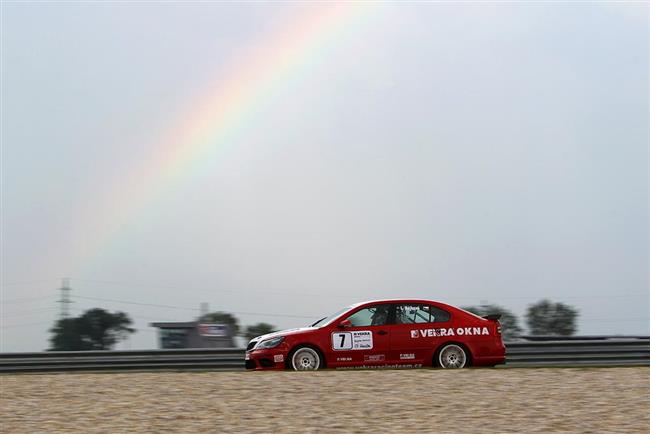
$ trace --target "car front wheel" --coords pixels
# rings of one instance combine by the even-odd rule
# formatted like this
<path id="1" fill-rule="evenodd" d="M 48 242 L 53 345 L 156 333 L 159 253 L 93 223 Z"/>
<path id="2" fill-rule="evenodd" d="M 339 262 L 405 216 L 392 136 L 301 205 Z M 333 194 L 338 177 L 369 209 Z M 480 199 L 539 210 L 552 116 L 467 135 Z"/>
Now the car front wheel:
<path id="1" fill-rule="evenodd" d="M 295 370 L 316 370 L 320 368 L 322 364 L 321 356 L 315 349 L 308 347 L 300 347 L 296 349 L 291 358 L 291 367 Z"/>
<path id="2" fill-rule="evenodd" d="M 448 369 L 456 369 L 463 368 L 467 365 L 468 357 L 465 349 L 459 345 L 455 344 L 446 344 L 438 353 L 438 363 L 440 367 Z"/>

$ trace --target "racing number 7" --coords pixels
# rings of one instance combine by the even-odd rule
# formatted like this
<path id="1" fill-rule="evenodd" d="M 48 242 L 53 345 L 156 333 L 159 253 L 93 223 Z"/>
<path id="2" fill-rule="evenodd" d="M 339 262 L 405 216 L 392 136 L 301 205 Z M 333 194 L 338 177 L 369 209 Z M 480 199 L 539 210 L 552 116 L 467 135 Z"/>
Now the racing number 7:
<path id="1" fill-rule="evenodd" d="M 352 333 L 346 332 L 334 332 L 331 336 L 332 348 L 335 350 L 348 350 L 352 349 L 352 345 L 354 341 Z"/>

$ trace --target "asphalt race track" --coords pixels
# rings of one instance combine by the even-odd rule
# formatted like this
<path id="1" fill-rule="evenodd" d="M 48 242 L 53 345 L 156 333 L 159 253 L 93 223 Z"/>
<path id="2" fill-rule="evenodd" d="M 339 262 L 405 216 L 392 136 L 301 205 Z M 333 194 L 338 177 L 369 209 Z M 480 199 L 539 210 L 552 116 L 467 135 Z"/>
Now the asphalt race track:
<path id="1" fill-rule="evenodd" d="M 650 367 L 586 368 L 471 369 L 458 371 L 425 369 L 418 370 L 286 372 L 192 372 L 21 374 L 1 374 L 0 418 L 2 433 L 49 432 L 113 433 L 118 432 L 334 433 L 519 432 L 646 432 L 650 423 Z"/>

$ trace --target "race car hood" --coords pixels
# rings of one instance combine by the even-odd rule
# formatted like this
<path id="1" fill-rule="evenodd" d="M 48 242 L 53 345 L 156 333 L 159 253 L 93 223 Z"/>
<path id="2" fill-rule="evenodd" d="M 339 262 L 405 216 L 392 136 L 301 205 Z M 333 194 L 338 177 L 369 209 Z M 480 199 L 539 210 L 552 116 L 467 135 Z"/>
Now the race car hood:
<path id="1" fill-rule="evenodd" d="M 270 333 L 253 338 L 249 343 L 249 347 L 250 349 L 250 344 L 259 342 L 263 340 L 280 336 L 285 336 L 298 334 L 316 329 L 316 327 L 304 327 L 300 328 L 296 328 L 288 329 Z"/>

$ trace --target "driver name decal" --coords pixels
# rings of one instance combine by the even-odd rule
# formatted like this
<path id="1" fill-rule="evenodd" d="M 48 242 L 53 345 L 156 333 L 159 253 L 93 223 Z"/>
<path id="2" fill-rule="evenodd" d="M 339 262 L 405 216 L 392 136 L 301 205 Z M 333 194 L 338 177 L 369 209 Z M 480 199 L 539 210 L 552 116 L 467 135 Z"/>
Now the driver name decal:
<path id="1" fill-rule="evenodd" d="M 332 333 L 332 348 L 335 350 L 366 350 L 374 348 L 373 347 L 372 331 L 352 331 L 350 332 L 338 332 Z"/>
<path id="2" fill-rule="evenodd" d="M 410 333 L 411 338 L 437 337 L 440 336 L 471 336 L 490 335 L 488 327 L 460 327 L 455 329 L 451 328 L 438 328 L 411 330 Z"/>

